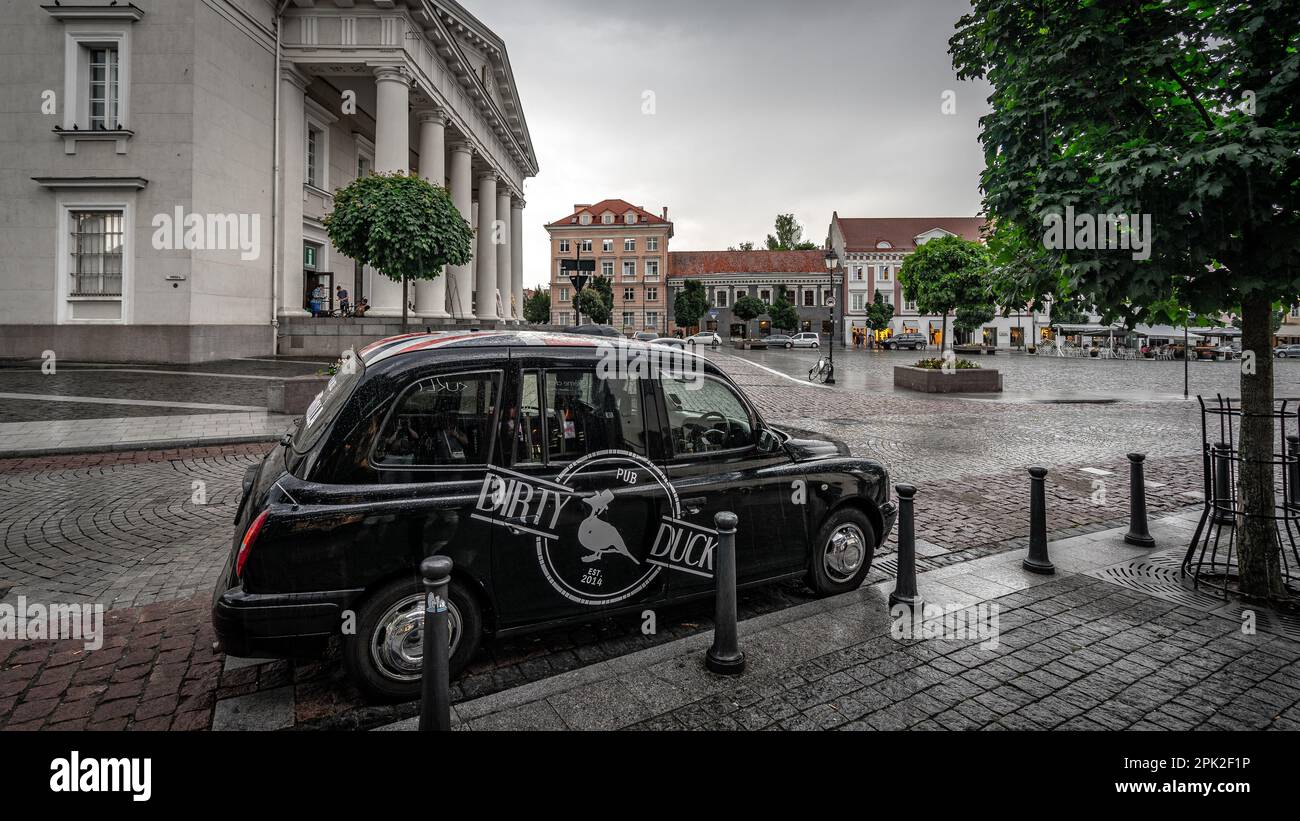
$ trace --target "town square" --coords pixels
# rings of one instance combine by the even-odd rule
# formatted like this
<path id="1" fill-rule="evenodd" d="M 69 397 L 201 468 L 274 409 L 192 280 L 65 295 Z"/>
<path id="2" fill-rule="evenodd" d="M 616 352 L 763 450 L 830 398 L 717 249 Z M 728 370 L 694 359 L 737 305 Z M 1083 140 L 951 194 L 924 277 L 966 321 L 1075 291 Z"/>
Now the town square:
<path id="1" fill-rule="evenodd" d="M 49 792 L 126 792 L 155 805 L 183 782 L 151 740 L 351 732 L 378 746 L 437 732 L 715 731 L 884 732 L 883 738 L 1034 738 L 1070 754 L 1085 792 L 1264 793 L 1274 732 L 1300 729 L 1300 20 L 1290 1 L 1141 4 L 975 0 L 583 4 L 573 0 L 89 0 L 79 3 L 14 0 L 0 32 L 1 148 L 0 399 L 0 753 L 26 739 L 130 739 L 144 757 L 118 781 L 90 744 L 35 754 Z"/>

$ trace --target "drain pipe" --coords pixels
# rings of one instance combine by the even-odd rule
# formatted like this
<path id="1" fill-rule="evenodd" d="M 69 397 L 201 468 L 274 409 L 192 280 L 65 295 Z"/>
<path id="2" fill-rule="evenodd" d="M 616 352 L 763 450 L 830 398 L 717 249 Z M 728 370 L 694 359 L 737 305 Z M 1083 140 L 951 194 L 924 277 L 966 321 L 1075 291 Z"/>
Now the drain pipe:
<path id="1" fill-rule="evenodd" d="M 290 0 L 281 0 L 274 16 L 273 25 L 275 44 L 273 106 L 273 188 L 270 219 L 271 229 L 272 286 L 271 291 L 270 319 L 272 342 L 272 356 L 277 356 L 279 352 L 278 338 L 278 317 L 279 283 L 281 274 L 278 250 L 278 202 L 280 194 L 281 167 L 280 150 L 280 112 L 281 22 L 283 13 Z"/>

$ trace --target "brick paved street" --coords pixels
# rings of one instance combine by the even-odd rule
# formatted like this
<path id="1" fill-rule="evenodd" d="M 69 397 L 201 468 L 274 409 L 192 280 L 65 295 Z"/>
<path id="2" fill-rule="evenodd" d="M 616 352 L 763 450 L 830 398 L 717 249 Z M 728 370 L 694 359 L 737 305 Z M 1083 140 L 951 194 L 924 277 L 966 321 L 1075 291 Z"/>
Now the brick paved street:
<path id="1" fill-rule="evenodd" d="M 1087 571 L 1147 553 L 1123 544 L 1120 530 L 1063 540 L 1052 546 L 1061 573 L 1054 577 L 1035 576 L 1019 568 L 1021 554 L 998 556 L 919 576 L 919 591 L 927 602 L 968 608 L 985 602 L 998 604 L 997 645 L 984 638 L 899 639 L 890 635 L 886 582 L 742 625 L 741 647 L 747 654 L 747 669 L 738 679 L 707 673 L 701 660 L 710 637 L 700 636 L 454 707 L 459 729 L 881 730 L 1206 729 L 1300 729 L 1300 642 L 1276 633 L 1243 634 L 1234 607 L 1209 611 L 1158 599 L 1099 579 Z M 1194 520 L 1181 516 L 1152 524 L 1157 540 L 1168 543 L 1186 535 Z M 407 720 L 392 729 L 413 729 Z"/>
<path id="2" fill-rule="evenodd" d="M 167 635 L 172 619 L 185 623 L 191 641 L 169 726 L 370 727 L 411 714 L 413 706 L 368 707 L 344 680 L 336 654 L 316 663 L 248 662 L 212 654 L 206 615 L 196 623 L 184 621 L 205 612 L 211 587 L 227 550 L 240 475 L 266 448 L 265 443 L 177 451 L 137 451 L 0 460 L 0 601 L 14 602 L 19 595 L 56 601 L 98 601 L 113 607 L 109 635 L 122 645 L 142 650 L 129 664 L 115 662 L 107 683 L 139 673 L 147 678 L 159 665 L 179 663 L 181 649 L 138 645 L 139 624 Z M 847 383 L 831 389 L 781 377 L 727 351 L 712 354 L 748 390 L 770 422 L 839 439 L 851 452 L 881 459 L 895 480 L 917 485 L 918 567 L 922 572 L 949 573 L 954 568 L 1014 555 L 1026 542 L 1028 484 L 1024 466 L 1039 462 L 1050 467 L 1049 526 L 1054 540 L 1115 526 L 1127 516 L 1127 464 L 1123 452 L 1132 448 L 1147 450 L 1148 502 L 1153 514 L 1176 511 L 1198 503 L 1200 483 L 1198 420 L 1190 405 L 1181 401 L 1049 404 L 926 397 Z M 678 608 L 660 615 L 660 633 L 646 638 L 639 633 L 640 620 L 611 618 L 582 627 L 489 643 L 454 688 L 454 701 L 467 705 L 545 683 L 557 676 L 581 674 L 645 650 L 705 638 L 711 629 L 711 604 Z M 70 652 L 51 642 L 0 648 L 0 727 L 56 724 L 56 710 L 92 695 L 96 700 L 85 726 L 163 727 L 159 690 L 76 690 L 71 678 L 57 672 Z M 782 619 L 784 613 L 820 606 L 809 591 L 795 582 L 741 595 L 741 619 Z M 869 583 L 879 584 L 893 575 L 893 540 L 879 549 Z M 185 392 L 184 401 L 214 404 L 238 398 L 223 376 L 221 394 Z M 207 504 L 194 505 L 194 481 L 203 481 Z M 1148 365 L 1122 362 L 1085 363 L 1113 368 Z M 221 372 L 243 372 L 239 363 L 213 365 Z M 996 582 L 966 584 L 986 592 Z M 57 713 L 62 719 L 91 705 Z"/>

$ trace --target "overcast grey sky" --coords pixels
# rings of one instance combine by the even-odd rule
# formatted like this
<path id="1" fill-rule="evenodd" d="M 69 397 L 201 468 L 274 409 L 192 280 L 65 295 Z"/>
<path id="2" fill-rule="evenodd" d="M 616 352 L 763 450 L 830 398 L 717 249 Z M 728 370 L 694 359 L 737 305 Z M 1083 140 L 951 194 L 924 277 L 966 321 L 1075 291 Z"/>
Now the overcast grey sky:
<path id="1" fill-rule="evenodd" d="M 505 40 L 542 172 L 526 184 L 525 283 L 530 287 L 547 280 L 548 254 L 544 224 L 569 214 L 573 204 L 617 196 L 657 213 L 665 204 L 676 227 L 671 250 L 719 250 L 749 239 L 761 244 L 778 212 L 793 212 L 804 227 L 804 239 L 823 242 L 833 209 L 843 216 L 973 216 L 979 208 L 978 176 L 983 165 L 977 120 L 987 110 L 985 85 L 957 82 L 946 49 L 955 22 L 968 6 L 965 0 L 622 0 L 462 0 L 463 4 Z M 941 113 L 943 91 L 955 91 L 956 114 Z M 654 114 L 642 114 L 645 91 L 654 93 Z"/>

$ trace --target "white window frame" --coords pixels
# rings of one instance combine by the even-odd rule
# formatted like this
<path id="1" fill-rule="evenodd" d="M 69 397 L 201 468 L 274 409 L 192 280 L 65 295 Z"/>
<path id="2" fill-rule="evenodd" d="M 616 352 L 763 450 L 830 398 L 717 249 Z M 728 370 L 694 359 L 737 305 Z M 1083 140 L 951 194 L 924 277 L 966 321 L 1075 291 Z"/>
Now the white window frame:
<path id="1" fill-rule="evenodd" d="M 56 199 L 58 236 L 56 246 L 57 262 L 56 267 L 57 285 L 56 324 L 122 325 L 131 323 L 133 312 L 135 197 L 99 199 L 65 199 L 61 197 Z M 123 236 L 121 296 L 71 296 L 71 283 L 70 214 L 75 211 L 121 211 L 123 215 Z M 119 317 L 107 319 L 78 319 L 73 317 L 69 305 L 74 302 L 117 302 L 120 306 Z"/>
<path id="2" fill-rule="evenodd" d="M 601 275 L 607 278 L 612 278 L 614 274 L 614 264 L 612 260 L 601 260 Z"/>
<path id="3" fill-rule="evenodd" d="M 772 293 L 771 289 L 764 288 L 758 290 L 758 298 L 762 301 L 770 304 L 772 301 Z"/>
<path id="4" fill-rule="evenodd" d="M 649 259 L 645 260 L 645 277 L 646 281 L 659 281 L 659 260 L 657 259 Z"/>
<path id="5" fill-rule="evenodd" d="M 581 239 L 580 242 L 580 252 L 591 252 L 593 247 L 591 239 Z"/>
<path id="6" fill-rule="evenodd" d="M 602 253 L 613 253 L 613 239 L 607 238 L 602 240 Z"/>
<path id="7" fill-rule="evenodd" d="M 654 252 L 658 251 L 658 245 L 659 237 L 655 236 L 647 237 L 647 243 L 646 250 Z"/>
<path id="8" fill-rule="evenodd" d="M 635 252 L 636 248 L 636 242 L 635 238 L 624 238 L 624 252 Z"/>
<path id="9" fill-rule="evenodd" d="M 636 301 L 635 289 L 631 287 L 625 287 L 623 294 L 623 302 L 632 302 Z"/>
<path id="10" fill-rule="evenodd" d="M 720 308 L 727 308 L 731 307 L 730 296 L 730 290 L 727 288 L 716 288 L 714 294 L 714 306 Z"/>
<path id="11" fill-rule="evenodd" d="M 636 265 L 635 260 L 623 260 L 621 265 L 622 279 L 626 281 L 636 281 Z"/>
<path id="12" fill-rule="evenodd" d="M 571 249 L 570 246 L 570 239 L 560 239 L 559 242 L 559 252 L 564 253 L 569 253 Z"/>
<path id="13" fill-rule="evenodd" d="M 303 177 L 305 186 L 329 193 L 330 139 L 329 122 L 309 105 L 305 117 L 303 151 Z M 321 136 L 318 162 L 319 182 L 309 178 L 309 150 L 311 131 L 317 130 Z"/>
<path id="14" fill-rule="evenodd" d="M 602 224 L 610 225 L 614 223 L 614 216 L 611 214 L 603 214 L 602 217 Z"/>
<path id="15" fill-rule="evenodd" d="M 648 286 L 645 291 L 645 300 L 648 302 L 658 302 L 657 286 Z"/>
<path id="16" fill-rule="evenodd" d="M 117 142 L 116 153 L 125 154 L 130 129 L 131 115 L 131 37 L 129 24 L 117 26 L 88 21 L 83 23 L 65 22 L 64 38 L 65 46 L 64 57 L 63 122 L 65 153 L 75 154 L 78 140 L 113 140 Z M 121 123 L 122 130 L 93 131 L 90 127 L 89 84 L 89 51 L 98 46 L 113 46 L 118 51 L 118 87 L 116 124 Z"/>

